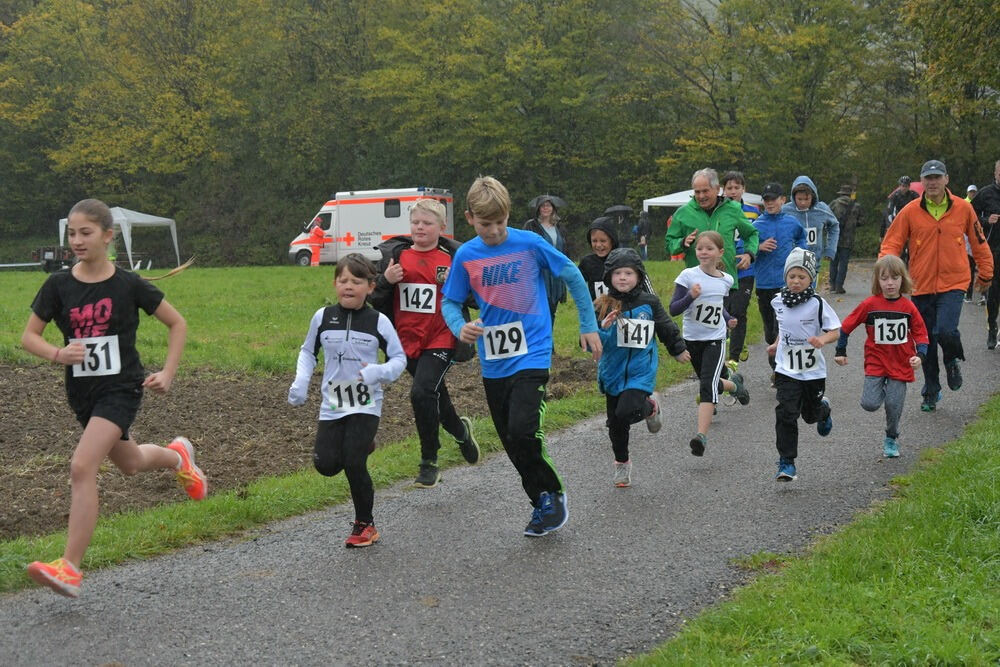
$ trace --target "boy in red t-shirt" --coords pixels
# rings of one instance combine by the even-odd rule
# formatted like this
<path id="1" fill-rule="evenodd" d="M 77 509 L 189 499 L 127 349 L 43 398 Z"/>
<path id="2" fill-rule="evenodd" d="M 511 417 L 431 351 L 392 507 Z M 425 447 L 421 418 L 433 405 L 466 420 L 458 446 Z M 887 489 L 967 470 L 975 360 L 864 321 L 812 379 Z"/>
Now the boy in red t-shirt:
<path id="1" fill-rule="evenodd" d="M 472 465 L 479 460 L 480 452 L 468 418 L 457 416 L 443 379 L 453 362 L 457 342 L 441 316 L 441 287 L 446 278 L 459 242 L 440 236 L 445 227 L 446 208 L 434 198 L 416 200 L 410 212 L 410 236 L 396 236 L 380 245 L 383 254 L 375 289 L 371 297 L 372 304 L 392 319 L 407 357 L 407 370 L 413 378 L 410 397 L 421 446 L 421 460 L 415 486 L 433 488 L 441 478 L 436 458 L 440 446 L 439 425 L 455 438 L 465 460 Z"/>

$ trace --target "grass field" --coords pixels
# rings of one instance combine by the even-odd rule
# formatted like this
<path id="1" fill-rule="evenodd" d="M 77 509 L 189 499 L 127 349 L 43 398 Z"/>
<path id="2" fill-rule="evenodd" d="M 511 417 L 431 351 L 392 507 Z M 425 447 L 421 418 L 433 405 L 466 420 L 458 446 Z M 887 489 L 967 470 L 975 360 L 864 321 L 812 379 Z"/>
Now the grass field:
<path id="1" fill-rule="evenodd" d="M 1000 455 L 995 434 L 1000 432 L 1000 398 L 994 398 L 960 441 L 926 454 L 918 471 L 896 481 L 898 497 L 817 544 L 802 557 L 763 553 L 740 564 L 762 573 L 755 583 L 737 592 L 732 600 L 705 612 L 657 652 L 637 660 L 638 664 L 997 664 L 1000 658 Z M 263 374 L 288 373 L 312 312 L 332 297 L 332 270 L 291 267 L 192 269 L 159 284 L 189 321 L 189 340 L 182 366 Z M 247 530 L 268 522 L 349 499 L 342 476 L 328 481 L 309 470 L 288 477 L 261 479 L 238 491 L 214 495 L 202 503 L 182 502 L 138 514 L 102 517 L 84 565 L 90 570 Z M 9 325 L 0 334 L 0 359 L 16 363 L 27 360 L 18 343 L 29 305 L 45 273 L 0 273 L 0 314 Z M 65 533 L 0 542 L 0 592 L 27 586 L 23 568 L 30 559 L 61 553 Z M 373 478 L 380 488 L 412 475 L 411 442 L 380 447 L 372 457 Z M 595 391 L 552 402 L 547 417 L 547 428 L 556 429 L 602 410 L 603 402 Z M 150 366 L 162 362 L 165 328 L 144 318 L 139 337 L 140 350 Z M 569 357 L 578 343 L 575 308 L 562 306 L 557 321 L 556 350 Z M 650 262 L 648 266 L 658 293 L 669 296 L 677 263 Z M 660 384 L 668 384 L 688 374 L 687 366 L 671 362 L 661 347 Z M 484 451 L 500 451 L 495 435 L 483 419 L 480 429 Z M 758 340 L 761 329 L 753 306 L 748 340 Z M 775 563 L 781 564 L 779 573 L 768 574 Z"/>

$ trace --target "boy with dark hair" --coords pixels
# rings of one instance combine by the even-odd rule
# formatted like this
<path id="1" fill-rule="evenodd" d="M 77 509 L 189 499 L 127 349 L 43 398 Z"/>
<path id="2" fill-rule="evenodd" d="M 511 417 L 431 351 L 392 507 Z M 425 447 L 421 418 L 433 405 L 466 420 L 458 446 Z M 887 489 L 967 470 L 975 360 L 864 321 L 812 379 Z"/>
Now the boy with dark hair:
<path id="1" fill-rule="evenodd" d="M 747 312 L 754 286 L 755 270 L 751 255 L 746 252 L 744 242 L 736 229 L 735 249 L 737 264 L 737 282 L 726 301 L 725 306 L 730 315 L 737 320 L 737 325 L 729 333 L 730 338 L 729 351 L 730 360 L 728 364 L 732 372 L 736 372 L 739 361 L 746 360 L 748 355 L 745 342 L 747 323 Z M 758 207 L 742 202 L 746 184 L 744 174 L 739 171 L 728 171 L 722 178 L 723 193 L 725 197 L 739 204 L 742 208 L 744 216 L 751 224 L 760 214 Z"/>
<path id="2" fill-rule="evenodd" d="M 784 192 L 780 183 L 770 182 L 763 188 L 764 211 L 753 223 L 758 230 L 759 238 L 758 253 L 755 265 L 757 299 L 763 327 L 765 340 L 769 345 L 777 339 L 777 321 L 770 301 L 785 287 L 784 273 L 784 262 L 795 247 L 805 249 L 806 245 L 805 230 L 796 218 L 783 213 L 782 207 L 785 202 Z M 772 355 L 769 362 L 773 371 L 775 363 Z"/>

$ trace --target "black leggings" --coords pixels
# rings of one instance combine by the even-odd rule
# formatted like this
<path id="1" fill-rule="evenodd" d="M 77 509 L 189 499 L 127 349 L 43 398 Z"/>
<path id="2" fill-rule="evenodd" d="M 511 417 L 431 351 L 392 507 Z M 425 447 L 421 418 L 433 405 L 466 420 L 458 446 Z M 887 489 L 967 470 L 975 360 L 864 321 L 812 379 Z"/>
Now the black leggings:
<path id="1" fill-rule="evenodd" d="M 440 448 L 439 425 L 444 427 L 446 431 L 457 439 L 462 439 L 465 435 L 465 428 L 454 408 L 444 381 L 445 376 L 451 365 L 453 350 L 443 349 L 431 349 L 423 351 L 418 358 L 407 358 L 407 370 L 413 378 L 410 395 L 417 430 L 420 440 L 422 460 L 435 461 Z"/>
<path id="2" fill-rule="evenodd" d="M 351 414 L 339 419 L 319 421 L 313 457 L 314 466 L 319 473 L 325 476 L 333 476 L 343 470 L 348 481 L 355 509 L 355 520 L 370 523 L 373 519 L 372 513 L 374 498 L 373 484 L 367 468 L 367 458 L 374 448 L 374 439 L 379 423 L 379 416 L 364 414 Z"/>
<path id="3" fill-rule="evenodd" d="M 549 377 L 548 371 L 543 369 L 530 369 L 520 371 L 511 376 L 503 378 L 483 378 L 486 397 L 494 426 L 509 458 L 521 477 L 522 485 L 532 503 L 536 505 L 541 492 L 554 492 L 563 493 L 563 485 L 547 452 L 542 425 L 545 408 L 545 386 Z"/>
<path id="4" fill-rule="evenodd" d="M 606 395 L 607 425 L 616 462 L 623 462 L 629 461 L 629 436 L 630 426 L 647 418 L 652 412 L 652 405 L 648 399 L 651 394 L 641 390 L 629 389 L 616 396 Z"/>
<path id="5" fill-rule="evenodd" d="M 825 379 L 800 380 L 777 373 L 775 378 L 777 403 L 775 410 L 776 447 L 781 458 L 793 460 L 797 457 L 798 437 L 798 420 L 800 416 L 806 424 L 815 424 L 826 420 L 831 410 L 821 401 L 825 391 Z"/>
<path id="6" fill-rule="evenodd" d="M 780 288 L 764 289 L 758 287 L 756 291 L 758 307 L 762 322 L 765 341 L 769 345 L 773 343 L 777 340 L 778 332 L 778 327 L 776 315 L 771 305 L 771 301 L 781 290 Z M 775 367 L 775 360 L 774 356 L 769 355 L 768 359 L 772 371 Z"/>
<path id="7" fill-rule="evenodd" d="M 736 289 L 730 291 L 725 304 L 726 309 L 730 316 L 737 319 L 737 325 L 729 331 L 730 342 L 729 347 L 729 355 L 731 360 L 738 361 L 745 342 L 747 326 L 747 313 L 753 290 L 755 277 L 751 275 L 739 279 Z"/>

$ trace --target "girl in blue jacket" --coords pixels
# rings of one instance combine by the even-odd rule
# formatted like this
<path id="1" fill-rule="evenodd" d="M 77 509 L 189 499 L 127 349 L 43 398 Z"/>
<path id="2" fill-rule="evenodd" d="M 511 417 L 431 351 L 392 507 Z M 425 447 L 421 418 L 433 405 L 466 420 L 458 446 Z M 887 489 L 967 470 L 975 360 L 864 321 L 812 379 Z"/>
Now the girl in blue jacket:
<path id="1" fill-rule="evenodd" d="M 649 431 L 656 434 L 661 428 L 660 399 L 654 391 L 658 365 L 657 337 L 677 361 L 686 363 L 690 358 L 678 328 L 669 316 L 657 296 L 642 288 L 647 276 L 640 255 L 632 248 L 618 248 L 611 251 L 605 262 L 604 282 L 608 291 L 598 298 L 595 305 L 603 351 L 598 368 L 598 388 L 606 396 L 608 428 L 614 454 L 614 485 L 621 488 L 631 486 L 631 464 L 629 452 L 629 431 L 632 424 L 645 420 Z"/>

